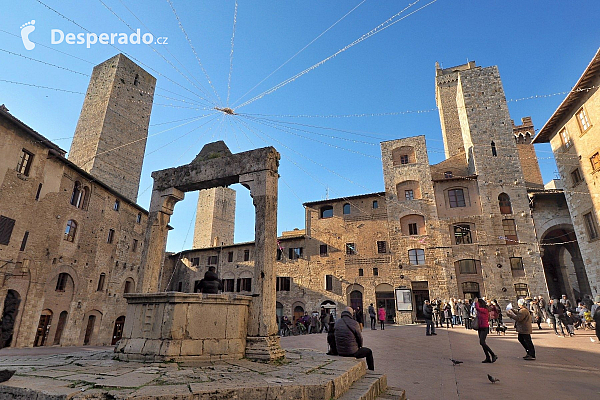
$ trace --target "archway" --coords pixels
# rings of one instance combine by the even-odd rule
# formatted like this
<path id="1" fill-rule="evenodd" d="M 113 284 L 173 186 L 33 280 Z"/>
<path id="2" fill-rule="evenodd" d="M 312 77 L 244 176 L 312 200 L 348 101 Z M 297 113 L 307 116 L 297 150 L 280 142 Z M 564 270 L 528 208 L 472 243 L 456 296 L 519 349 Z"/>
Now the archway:
<path id="1" fill-rule="evenodd" d="M 8 290 L 7 294 L 4 301 L 4 305 L 0 320 L 1 321 L 0 328 L 0 349 L 4 347 L 9 347 L 12 342 L 16 319 L 18 313 L 21 300 L 19 293 L 14 290 Z"/>
<path id="2" fill-rule="evenodd" d="M 376 286 L 375 290 L 376 300 L 377 309 L 384 307 L 386 314 L 386 322 L 390 323 L 394 323 L 395 311 L 395 301 L 394 290 L 391 284 L 383 283 Z"/>
<path id="3" fill-rule="evenodd" d="M 332 315 L 334 319 L 337 319 L 337 311 L 335 302 L 334 302 L 331 300 L 326 300 L 321 303 L 321 307 L 324 307 L 328 313 Z"/>
<path id="4" fill-rule="evenodd" d="M 578 298 L 582 298 L 584 294 L 591 294 L 590 286 L 574 231 L 572 225 L 558 225 L 548 229 L 542 236 L 541 245 L 542 262 L 544 270 L 547 285 L 550 296 L 559 298 L 563 293 L 573 300 Z"/>
<path id="5" fill-rule="evenodd" d="M 297 320 L 301 318 L 304 314 L 304 305 L 298 304 L 294 306 L 293 313 L 293 323 L 295 324 Z"/>
<path id="6" fill-rule="evenodd" d="M 115 345 L 122 337 L 123 330 L 125 321 L 125 316 L 121 316 L 116 319 L 113 332 L 112 338 L 111 345 Z"/>
<path id="7" fill-rule="evenodd" d="M 53 314 L 51 310 L 45 309 L 41 313 L 35 337 L 33 347 L 45 346 L 47 340 L 49 331 L 51 324 Z"/>
<path id="8" fill-rule="evenodd" d="M 62 334 L 64 330 L 64 326 L 65 327 L 68 314 L 67 311 L 62 311 L 59 316 L 59 319 L 56 331 L 54 336 L 53 345 L 59 345 L 61 340 Z"/>

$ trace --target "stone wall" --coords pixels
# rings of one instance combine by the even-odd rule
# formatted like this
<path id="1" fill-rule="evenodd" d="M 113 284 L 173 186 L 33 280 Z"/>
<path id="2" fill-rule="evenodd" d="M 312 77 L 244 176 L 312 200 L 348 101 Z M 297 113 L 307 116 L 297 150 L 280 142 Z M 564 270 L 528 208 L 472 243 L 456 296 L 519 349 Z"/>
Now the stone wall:
<path id="1" fill-rule="evenodd" d="M 223 245 L 229 245 L 234 243 L 235 214 L 236 198 L 236 191 L 230 188 L 222 187 L 218 187 L 199 191 L 196 215 L 193 244 L 193 248 L 200 248 L 213 247 Z"/>

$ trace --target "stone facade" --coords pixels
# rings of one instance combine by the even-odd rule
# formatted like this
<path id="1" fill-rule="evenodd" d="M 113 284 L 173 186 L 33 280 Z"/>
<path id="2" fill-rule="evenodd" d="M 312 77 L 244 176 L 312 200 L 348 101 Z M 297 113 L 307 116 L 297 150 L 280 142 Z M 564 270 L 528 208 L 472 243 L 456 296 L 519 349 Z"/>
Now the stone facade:
<path id="1" fill-rule="evenodd" d="M 198 198 L 193 243 L 193 248 L 198 248 L 213 247 L 223 245 L 229 245 L 234 243 L 236 194 L 235 190 L 224 187 L 219 187 L 201 190 Z"/>
<path id="2" fill-rule="evenodd" d="M 534 139 L 534 143 L 550 143 L 553 151 L 560 176 L 563 183 L 566 200 L 573 223 L 574 230 L 593 296 L 600 293 L 600 269 L 597 264 L 600 257 L 600 126 L 600 93 L 597 89 L 600 85 L 600 49 L 595 55 L 574 87 Z"/>
<path id="3" fill-rule="evenodd" d="M 145 150 L 156 79 L 122 54 L 118 55 L 94 67 L 69 154 L 69 160 L 87 172 L 98 178 L 133 202 L 136 202 Z"/>
<path id="4" fill-rule="evenodd" d="M 0 267 L 0 311 L 9 293 L 16 293 L 20 302 L 12 337 L 4 346 L 23 347 L 50 345 L 109 345 L 120 337 L 127 305 L 123 294 L 137 290 L 140 260 L 147 220 L 147 212 L 64 157 L 65 152 L 10 114 L 3 106 L 0 110 L 0 216 L 0 257 L 3 261 Z"/>

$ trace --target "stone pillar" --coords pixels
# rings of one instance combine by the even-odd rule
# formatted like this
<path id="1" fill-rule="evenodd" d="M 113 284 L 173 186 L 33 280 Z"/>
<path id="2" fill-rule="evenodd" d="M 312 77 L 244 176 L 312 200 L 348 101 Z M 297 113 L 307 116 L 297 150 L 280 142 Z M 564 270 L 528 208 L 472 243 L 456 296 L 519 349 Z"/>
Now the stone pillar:
<path id="1" fill-rule="evenodd" d="M 579 288 L 581 295 L 588 294 L 592 295 L 591 289 L 585 268 L 585 265 L 582 258 L 577 255 L 572 257 L 572 261 L 574 266 Z M 576 252 L 570 252 L 571 254 L 575 253 Z"/>
<path id="2" fill-rule="evenodd" d="M 160 190 L 154 189 L 152 193 L 148 223 L 141 260 L 141 270 L 140 283 L 137 291 L 141 293 L 151 293 L 160 291 L 159 284 L 160 272 L 163 264 L 166 247 L 169 221 L 176 203 L 184 198 L 185 193 L 175 188 L 169 188 L 164 190 Z"/>
<path id="3" fill-rule="evenodd" d="M 276 320 L 276 274 L 275 269 L 277 246 L 277 209 L 278 175 L 277 171 L 267 170 L 240 175 L 239 182 L 249 189 L 255 208 L 255 234 L 254 273 L 252 291 L 252 302 L 249 309 L 248 332 L 246 347 L 246 357 L 251 359 L 272 360 L 284 357 L 284 353 L 280 346 Z"/>

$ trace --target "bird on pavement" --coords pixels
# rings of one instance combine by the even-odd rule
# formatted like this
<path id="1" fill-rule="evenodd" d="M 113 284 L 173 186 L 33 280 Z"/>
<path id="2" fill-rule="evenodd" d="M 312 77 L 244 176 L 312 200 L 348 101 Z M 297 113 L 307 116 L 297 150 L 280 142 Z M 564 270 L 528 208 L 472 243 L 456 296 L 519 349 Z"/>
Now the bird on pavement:
<path id="1" fill-rule="evenodd" d="M 492 376 L 488 374 L 489 375 L 487 375 L 490 382 L 493 383 L 497 382 L 500 380 L 496 378 L 495 378 Z"/>
<path id="2" fill-rule="evenodd" d="M 453 364 L 454 365 L 458 365 L 463 363 L 462 361 L 451 359 L 451 360 Z"/>

